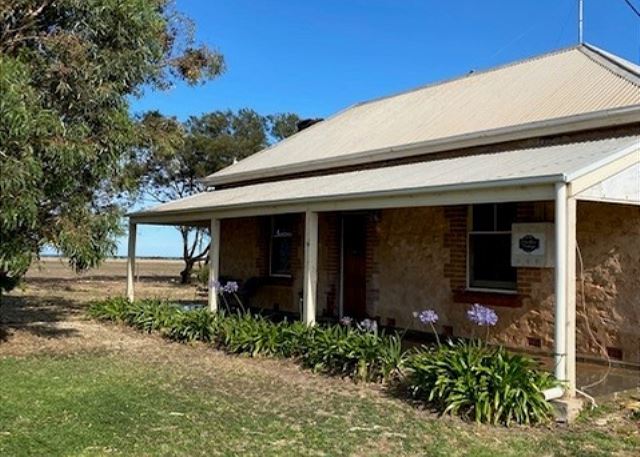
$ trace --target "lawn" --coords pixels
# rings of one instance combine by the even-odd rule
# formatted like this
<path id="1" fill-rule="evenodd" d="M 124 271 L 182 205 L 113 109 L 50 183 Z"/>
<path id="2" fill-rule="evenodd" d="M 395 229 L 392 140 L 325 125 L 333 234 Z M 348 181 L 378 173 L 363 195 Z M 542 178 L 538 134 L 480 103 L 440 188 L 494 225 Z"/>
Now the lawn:
<path id="1" fill-rule="evenodd" d="M 586 415 L 570 429 L 554 427 L 513 428 L 478 426 L 450 418 L 440 418 L 371 384 L 360 384 L 310 373 L 287 361 L 233 357 L 201 344 L 189 345 L 165 342 L 160 337 L 140 334 L 130 328 L 88 321 L 83 317 L 82 302 L 92 289 L 95 295 L 105 286 L 86 282 L 39 288 L 36 282 L 9 298 L 1 308 L 6 334 L 0 345 L 0 456 L 77 456 L 112 455 L 156 456 L 235 455 L 328 455 L 531 456 L 562 455 L 585 456 L 636 455 L 640 445 L 640 427 L 614 403 Z"/>
<path id="2" fill-rule="evenodd" d="M 632 428 L 614 434 L 601 430 L 591 430 L 584 422 L 573 430 L 521 429 L 496 429 L 465 424 L 453 419 L 438 419 L 423 411 L 393 399 L 374 389 L 297 372 L 296 368 L 278 362 L 243 360 L 221 361 L 223 370 L 210 372 L 220 355 L 203 359 L 205 365 L 200 369 L 189 364 L 172 363 L 173 357 L 194 355 L 198 360 L 207 349 L 185 347 L 168 351 L 166 359 L 148 348 L 139 348 L 129 357 L 101 352 L 1 358 L 0 363 L 0 403 L 0 454 L 9 456 L 126 455 L 457 455 L 489 456 L 594 455 L 631 454 L 640 443 Z M 143 337 L 161 345 L 155 338 Z M 281 374 L 290 372 L 291 380 Z"/>

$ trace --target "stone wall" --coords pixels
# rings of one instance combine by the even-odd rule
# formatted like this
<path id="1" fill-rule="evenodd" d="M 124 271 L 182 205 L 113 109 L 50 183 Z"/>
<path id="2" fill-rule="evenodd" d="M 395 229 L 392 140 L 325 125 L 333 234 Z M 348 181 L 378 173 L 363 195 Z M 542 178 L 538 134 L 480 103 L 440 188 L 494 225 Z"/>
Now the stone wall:
<path id="1" fill-rule="evenodd" d="M 588 202 L 579 202 L 577 218 L 578 222 L 577 239 L 584 263 L 584 288 L 587 313 L 581 297 L 581 281 L 577 285 L 578 296 L 577 301 L 578 324 L 577 343 L 580 353 L 598 354 L 601 350 L 593 340 L 593 336 L 604 346 L 609 349 L 610 355 L 617 356 L 618 349 L 622 349 L 622 359 L 629 362 L 640 363 L 640 207 L 636 206 Z M 586 323 L 587 316 L 592 333 L 588 330 Z"/>
<path id="2" fill-rule="evenodd" d="M 369 213 L 367 225 L 367 311 L 371 317 L 377 317 L 382 324 L 421 330 L 411 312 L 426 308 L 435 308 L 440 316 L 438 331 L 457 336 L 472 336 L 477 330 L 467 322 L 465 313 L 470 303 L 479 302 L 495 307 L 500 317 L 499 325 L 491 330 L 490 339 L 510 346 L 549 353 L 553 350 L 554 306 L 553 268 L 519 268 L 517 275 L 517 294 L 466 292 L 466 252 L 468 206 L 448 206 L 380 210 Z M 584 260 L 585 294 L 588 313 L 584 312 L 581 296 L 581 281 L 577 285 L 578 298 L 577 349 L 580 355 L 604 358 L 603 351 L 594 339 L 609 350 L 609 354 L 631 363 L 640 363 L 640 207 L 579 201 L 577 239 Z M 224 220 L 222 224 L 221 255 L 221 274 L 243 280 L 255 276 L 268 277 L 269 217 Z M 318 315 L 337 316 L 339 307 L 340 217 L 337 213 L 321 213 L 319 221 Z M 291 278 L 270 278 L 254 299 L 255 305 L 297 312 L 302 291 L 304 216 L 299 214 L 295 231 Z M 517 219 L 521 222 L 553 222 L 553 203 L 549 202 L 519 203 Z M 588 315 L 590 333 L 585 322 Z"/>
<path id="3" fill-rule="evenodd" d="M 269 276 L 270 226 L 270 217 L 251 217 L 226 219 L 221 222 L 221 247 L 220 264 L 221 276 L 235 279 L 242 282 L 252 278 L 261 278 L 262 284 L 255 295 L 251 299 L 251 305 L 267 309 L 275 309 L 292 312 L 299 312 L 300 299 L 302 295 L 304 263 L 304 214 L 296 214 L 293 231 L 291 267 L 292 273 L 290 278 Z M 319 221 L 318 315 L 337 315 L 339 274 L 339 250 L 337 217 L 336 213 L 322 213 Z"/>
<path id="4" fill-rule="evenodd" d="M 399 328 L 422 329 L 411 314 L 419 309 L 434 308 L 440 316 L 438 331 L 459 336 L 472 336 L 477 330 L 467 322 L 465 313 L 470 303 L 478 302 L 492 306 L 500 316 L 499 324 L 490 332 L 490 340 L 511 346 L 549 353 L 553 350 L 554 316 L 554 277 L 552 268 L 517 268 L 517 294 L 509 295 L 466 291 L 466 252 L 467 206 L 383 210 L 375 223 L 371 261 L 376 264 L 367 269 L 376 272 L 372 277 L 374 295 L 368 298 L 369 312 L 385 323 L 393 319 Z M 609 348 L 609 354 L 630 363 L 640 363 L 640 207 L 587 202 L 579 202 L 577 239 L 584 259 L 586 312 L 581 299 L 581 281 L 577 285 L 577 350 L 580 356 L 605 358 L 602 347 Z M 549 202 L 519 203 L 518 222 L 553 222 L 553 203 Z"/>

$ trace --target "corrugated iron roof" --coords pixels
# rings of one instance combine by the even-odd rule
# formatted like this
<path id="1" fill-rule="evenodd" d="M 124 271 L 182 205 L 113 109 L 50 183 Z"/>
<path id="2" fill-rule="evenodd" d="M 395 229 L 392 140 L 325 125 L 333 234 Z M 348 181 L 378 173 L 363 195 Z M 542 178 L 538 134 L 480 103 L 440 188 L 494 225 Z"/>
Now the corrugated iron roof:
<path id="1" fill-rule="evenodd" d="M 640 150 L 640 136 L 625 137 L 481 154 L 365 170 L 263 183 L 207 192 L 183 199 L 157 206 L 148 210 L 132 214 L 132 216 L 146 216 L 221 210 L 242 207 L 258 207 L 268 205 L 279 205 L 309 201 L 327 201 L 343 199 L 426 191 L 434 188 L 443 189 L 449 186 L 486 187 L 488 181 L 498 186 L 503 182 L 523 183 L 545 178 L 561 181 L 569 176 L 581 175 L 581 170 L 591 170 L 595 166 L 617 157 L 619 153 L 635 146 Z"/>
<path id="2" fill-rule="evenodd" d="M 326 161 L 332 161 L 380 150 L 498 129 L 625 107 L 640 105 L 640 75 L 635 65 L 590 46 L 583 45 L 515 63 L 356 105 L 341 112 L 271 147 L 253 155 L 208 177 L 210 184 L 245 180 L 261 172 L 277 170 L 301 164 L 306 166 L 305 170 L 313 170 Z"/>

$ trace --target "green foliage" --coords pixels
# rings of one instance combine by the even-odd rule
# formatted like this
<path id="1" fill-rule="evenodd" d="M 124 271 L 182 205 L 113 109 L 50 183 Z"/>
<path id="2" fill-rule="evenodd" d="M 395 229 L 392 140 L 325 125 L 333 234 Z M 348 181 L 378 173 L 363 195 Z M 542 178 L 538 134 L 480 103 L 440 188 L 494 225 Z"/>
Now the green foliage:
<path id="1" fill-rule="evenodd" d="M 223 69 L 222 55 L 194 45 L 191 25 L 174 10 L 169 0 L 62 0 L 58 1 L 8 0 L 0 3 L 0 173 L 0 292 L 14 287 L 44 246 L 52 246 L 69 259 L 72 267 L 82 269 L 93 267 L 115 250 L 115 238 L 120 232 L 123 198 L 136 189 L 135 176 L 129 173 L 133 152 L 139 144 L 138 127 L 129 114 L 129 98 L 141 93 L 142 87 L 165 88 L 177 77 L 192 84 L 218 75 Z"/>
<path id="2" fill-rule="evenodd" d="M 95 319 L 112 321 L 115 322 L 124 322 L 127 314 L 132 305 L 125 297 L 113 297 L 105 300 L 92 302 L 89 306 L 88 314 Z"/>
<path id="3" fill-rule="evenodd" d="M 197 194 L 205 189 L 201 179 L 268 146 L 274 140 L 279 140 L 294 133 L 299 116 L 289 113 L 263 116 L 250 109 L 218 111 L 190 117 L 186 122 L 180 122 L 174 117 L 167 117 L 156 111 L 146 113 L 139 120 L 141 138 L 134 163 L 129 172 L 139 178 L 140 193 L 157 202 L 167 202 Z M 194 264 L 205 259 L 208 254 L 208 232 L 201 227 L 178 227 L 182 238 L 185 267 L 180 276 L 183 283 L 189 282 Z"/>
<path id="4" fill-rule="evenodd" d="M 399 335 L 387 336 L 340 326 L 310 327 L 301 322 L 273 322 L 261 316 L 248 313 L 226 314 L 222 313 L 214 314 L 205 309 L 185 310 L 171 303 L 154 300 L 142 300 L 131 303 L 122 298 L 112 298 L 91 304 L 89 311 L 90 316 L 98 319 L 122 322 L 146 332 L 158 331 L 170 339 L 178 341 L 200 341 L 211 342 L 230 353 L 247 354 L 251 356 L 290 357 L 300 358 L 304 366 L 326 373 L 350 377 L 357 381 L 371 381 L 388 380 L 397 375 L 405 360 Z"/>
<path id="5" fill-rule="evenodd" d="M 200 309 L 185 311 L 179 310 L 173 314 L 169 324 L 164 327 L 163 332 L 170 339 L 183 342 L 199 341 L 208 342 L 212 341 L 218 333 L 219 323 L 218 317 L 207 310 L 202 308 Z"/>
<path id="6" fill-rule="evenodd" d="M 318 328 L 311 334 L 304 352 L 301 357 L 304 365 L 315 370 L 350 377 L 358 381 L 376 381 L 384 379 L 389 379 L 400 370 L 404 362 L 404 358 L 399 335 L 387 336 L 343 326 L 337 325 L 323 328 Z"/>
<path id="7" fill-rule="evenodd" d="M 450 343 L 432 350 L 423 349 L 413 354 L 408 360 L 409 376 L 408 383 L 415 396 L 426 401 L 443 413 L 457 414 L 479 422 L 502 423 L 508 425 L 514 422 L 521 424 L 537 423 L 547 420 L 551 412 L 551 406 L 544 398 L 542 390 L 556 385 L 550 375 L 537 369 L 537 363 L 532 359 L 523 355 L 509 353 L 502 347 L 492 348 L 479 341 Z"/>

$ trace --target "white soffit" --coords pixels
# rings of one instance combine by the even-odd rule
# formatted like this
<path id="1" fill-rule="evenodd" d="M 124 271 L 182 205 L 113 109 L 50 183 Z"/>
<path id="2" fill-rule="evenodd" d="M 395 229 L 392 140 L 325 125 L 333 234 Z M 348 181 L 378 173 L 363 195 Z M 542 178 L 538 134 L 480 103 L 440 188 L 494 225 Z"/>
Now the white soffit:
<path id="1" fill-rule="evenodd" d="M 638 163 L 637 163 L 617 174 L 608 178 L 581 192 L 577 195 L 577 199 L 618 203 L 633 204 L 640 205 L 640 150 L 638 153 Z"/>

